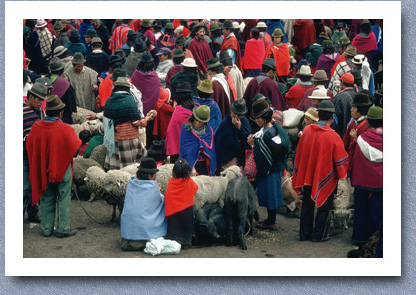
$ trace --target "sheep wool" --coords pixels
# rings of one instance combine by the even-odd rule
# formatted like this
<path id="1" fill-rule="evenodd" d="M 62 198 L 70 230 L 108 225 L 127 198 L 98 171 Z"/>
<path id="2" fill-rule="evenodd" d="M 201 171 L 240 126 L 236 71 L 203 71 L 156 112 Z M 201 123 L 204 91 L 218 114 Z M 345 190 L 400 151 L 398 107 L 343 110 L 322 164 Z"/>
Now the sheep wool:
<path id="1" fill-rule="evenodd" d="M 82 108 L 77 106 L 77 112 L 72 113 L 72 117 L 74 124 L 81 124 L 85 122 L 86 121 L 86 117 L 87 115 L 92 113 L 92 111 Z"/>
<path id="2" fill-rule="evenodd" d="M 90 159 L 92 159 L 96 161 L 100 166 L 100 167 L 104 167 L 106 154 L 107 150 L 106 146 L 103 144 L 96 147 L 95 147 L 91 153 Z"/>

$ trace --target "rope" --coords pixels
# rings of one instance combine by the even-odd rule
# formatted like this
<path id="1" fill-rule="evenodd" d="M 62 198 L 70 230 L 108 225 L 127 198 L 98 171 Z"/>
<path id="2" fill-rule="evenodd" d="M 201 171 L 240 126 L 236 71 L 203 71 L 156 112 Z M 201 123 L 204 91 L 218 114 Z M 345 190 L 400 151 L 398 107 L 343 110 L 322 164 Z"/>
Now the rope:
<path id="1" fill-rule="evenodd" d="M 283 188 L 286 183 L 287 182 L 292 180 L 292 177 L 291 177 L 287 179 L 282 183 L 281 188 Z"/>
<path id="2" fill-rule="evenodd" d="M 82 204 L 82 203 L 77 193 L 77 191 L 76 186 L 73 186 L 73 191 L 81 207 L 88 217 L 93 221 L 101 225 L 104 224 L 100 222 L 91 217 L 91 216 L 86 210 Z"/>

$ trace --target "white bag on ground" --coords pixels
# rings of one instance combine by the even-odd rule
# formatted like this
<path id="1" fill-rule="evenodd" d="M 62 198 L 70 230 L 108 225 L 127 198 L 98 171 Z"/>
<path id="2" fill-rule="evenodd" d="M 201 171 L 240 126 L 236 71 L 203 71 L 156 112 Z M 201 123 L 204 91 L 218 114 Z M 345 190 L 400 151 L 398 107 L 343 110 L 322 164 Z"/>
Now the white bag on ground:
<path id="1" fill-rule="evenodd" d="M 297 127 L 299 125 L 300 121 L 304 114 L 305 113 L 301 111 L 294 108 L 290 108 L 289 110 L 283 111 L 283 127 L 289 128 L 293 127 Z"/>
<path id="2" fill-rule="evenodd" d="M 152 239 L 147 242 L 144 251 L 146 254 L 150 254 L 153 256 L 161 254 L 179 254 L 181 249 L 181 245 L 177 242 L 173 240 L 166 240 L 162 237 L 160 237 L 156 239 Z"/>

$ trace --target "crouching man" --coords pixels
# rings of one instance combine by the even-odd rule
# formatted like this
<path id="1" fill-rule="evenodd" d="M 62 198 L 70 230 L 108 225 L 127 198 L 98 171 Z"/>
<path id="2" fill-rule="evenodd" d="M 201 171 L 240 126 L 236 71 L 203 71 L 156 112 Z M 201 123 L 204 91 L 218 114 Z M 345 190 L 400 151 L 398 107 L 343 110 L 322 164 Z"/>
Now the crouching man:
<path id="1" fill-rule="evenodd" d="M 328 240 L 327 227 L 327 221 L 330 209 L 332 208 L 334 197 L 336 191 L 338 180 L 346 177 L 348 166 L 348 155 L 343 146 L 343 142 L 338 134 L 329 126 L 333 123 L 335 110 L 333 104 L 328 99 L 320 103 L 318 110 L 319 121 L 315 124 L 306 126 L 300 139 L 296 154 L 292 182 L 292 186 L 298 194 L 302 188 L 303 192 L 303 201 L 301 210 L 300 229 L 300 240 L 303 241 L 310 239 L 315 242 L 324 241 Z M 313 226 L 315 203 L 318 208 L 315 219 L 315 226 Z"/>
<path id="2" fill-rule="evenodd" d="M 144 157 L 141 161 L 136 177 L 131 177 L 126 192 L 123 211 L 121 217 L 121 247 L 123 250 L 138 251 L 142 251 L 145 247 L 147 240 L 154 239 L 167 235 L 167 222 L 165 218 L 165 213 L 164 196 L 160 193 L 159 184 L 155 181 L 158 170 L 154 159 L 149 157 Z"/>
<path id="3" fill-rule="evenodd" d="M 60 238 L 70 237 L 76 234 L 76 230 L 71 230 L 69 225 L 70 219 L 70 205 L 71 199 L 70 194 L 72 183 L 72 166 L 73 158 L 79 150 L 82 143 L 71 127 L 61 121 L 65 105 L 58 96 L 52 94 L 47 100 L 45 110 L 47 115 L 44 119 L 34 123 L 26 141 L 26 147 L 28 154 L 30 171 L 29 175 L 32 186 L 32 204 L 40 203 L 41 212 L 42 216 L 41 221 L 41 228 L 43 236 L 48 237 L 53 234 L 56 208 L 58 213 L 56 232 L 56 236 Z"/>

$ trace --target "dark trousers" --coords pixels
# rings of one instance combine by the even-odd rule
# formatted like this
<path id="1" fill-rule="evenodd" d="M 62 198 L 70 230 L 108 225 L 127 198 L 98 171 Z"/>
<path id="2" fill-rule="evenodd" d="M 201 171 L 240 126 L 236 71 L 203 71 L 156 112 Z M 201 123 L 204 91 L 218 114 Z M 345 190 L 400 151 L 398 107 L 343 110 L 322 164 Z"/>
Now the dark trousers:
<path id="1" fill-rule="evenodd" d="M 375 232 L 380 229 L 383 221 L 383 192 L 374 192 L 356 187 L 354 190 L 354 224 L 352 238 L 353 240 L 362 242 L 366 242 L 371 235 Z"/>
<path id="2" fill-rule="evenodd" d="M 313 223 L 314 221 L 314 211 L 315 203 L 311 197 L 311 186 L 304 186 L 303 189 L 303 195 L 301 212 L 300 223 L 300 232 L 299 232 L 301 240 L 308 239 L 322 240 L 327 233 L 327 223 L 329 212 L 332 209 L 335 191 L 331 193 L 327 200 L 322 206 L 318 208 L 317 213 L 315 219 L 315 227 Z"/>
<path id="3" fill-rule="evenodd" d="M 32 188 L 31 183 L 29 177 L 29 165 L 28 156 L 26 151 L 24 151 L 23 156 L 23 217 L 24 219 L 26 209 L 28 214 L 28 218 L 30 219 L 36 215 L 39 211 L 39 205 L 32 206 Z"/>

